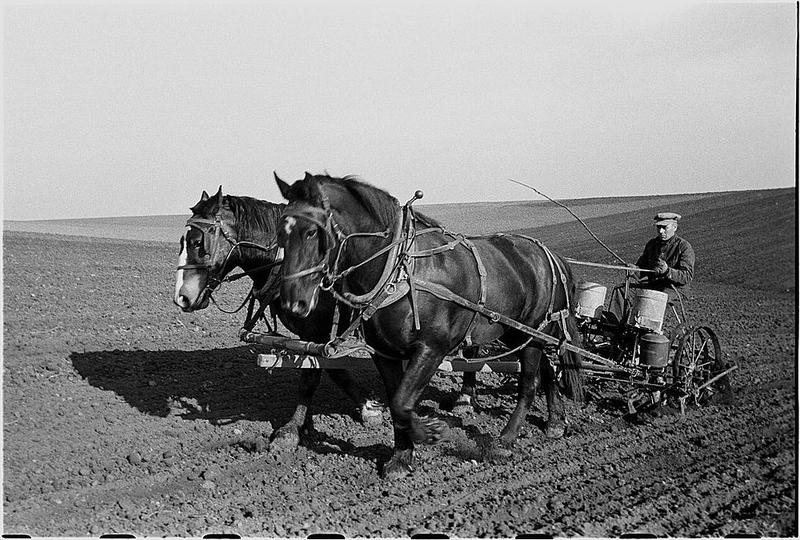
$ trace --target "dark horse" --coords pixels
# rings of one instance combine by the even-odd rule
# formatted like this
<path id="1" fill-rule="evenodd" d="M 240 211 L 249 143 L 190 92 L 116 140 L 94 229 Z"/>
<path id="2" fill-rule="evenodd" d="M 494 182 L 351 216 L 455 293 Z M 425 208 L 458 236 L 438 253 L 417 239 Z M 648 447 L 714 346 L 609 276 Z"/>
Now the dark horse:
<path id="1" fill-rule="evenodd" d="M 262 305 L 267 304 L 289 330 L 304 340 L 325 343 L 330 339 L 334 301 L 328 294 L 323 296 L 315 313 L 305 319 L 295 316 L 281 309 L 278 294 L 280 268 L 277 264 L 276 228 L 286 205 L 273 203 L 252 198 L 223 195 L 221 185 L 218 193 L 211 197 L 204 191 L 199 202 L 190 210 L 194 213 L 187 223 L 188 229 L 182 238 L 175 290 L 174 301 L 183 311 L 188 312 L 207 308 L 212 293 L 226 275 L 238 266 L 252 279 L 254 294 Z M 299 442 L 300 433 L 310 427 L 312 417 L 309 411 L 313 395 L 320 382 L 321 369 L 302 369 L 299 383 L 299 402 L 291 420 L 274 432 L 272 446 L 287 450 L 296 447 Z M 358 406 L 361 421 L 368 424 L 380 423 L 382 415 L 380 408 L 352 379 L 347 371 L 338 369 L 326 370 L 332 379 Z"/>
<path id="2" fill-rule="evenodd" d="M 521 371 L 517 405 L 500 436 L 500 446 L 510 446 L 518 434 L 535 395 L 537 380 L 541 378 L 548 408 L 547 437 L 561 437 L 565 429 L 565 414 L 554 367 L 543 356 L 544 346 L 524 332 L 497 321 L 510 319 L 564 340 L 580 340 L 571 308 L 574 285 L 569 267 L 536 240 L 516 234 L 466 238 L 443 230 L 431 219 L 400 206 L 394 196 L 352 177 L 336 178 L 307 175 L 290 186 L 275 175 L 281 194 L 289 201 L 278 241 L 285 250 L 280 295 L 284 309 L 299 317 L 313 316 L 321 300 L 320 289 L 334 288 L 341 297 L 364 304 L 369 317 L 362 315 L 364 338 L 378 353 L 373 357 L 386 387 L 394 426 L 394 454 L 382 469 L 385 477 L 398 478 L 413 471 L 414 442 L 434 443 L 442 438 L 447 426 L 441 420 L 415 415 L 415 406 L 444 356 L 464 343 L 478 345 L 500 339 L 510 347 L 520 347 Z M 580 357 L 559 347 L 564 366 L 563 381 L 566 389 L 576 398 L 581 395 Z M 384 308 L 370 302 L 386 283 L 398 288 L 404 280 L 409 292 Z M 493 443 L 491 450 L 506 456 L 508 451 Z M 470 309 L 477 304 L 483 312 Z"/>

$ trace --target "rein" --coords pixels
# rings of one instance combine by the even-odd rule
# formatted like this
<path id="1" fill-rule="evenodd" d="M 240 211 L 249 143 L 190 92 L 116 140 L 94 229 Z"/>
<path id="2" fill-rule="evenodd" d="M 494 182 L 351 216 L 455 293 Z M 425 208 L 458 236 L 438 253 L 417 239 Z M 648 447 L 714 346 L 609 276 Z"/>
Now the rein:
<path id="1" fill-rule="evenodd" d="M 338 304 L 330 341 L 326 346 L 333 350 L 347 339 L 379 309 L 409 295 L 416 329 L 420 328 L 417 306 L 417 291 L 423 291 L 443 300 L 452 302 L 474 313 L 461 342 L 471 344 L 470 335 L 479 315 L 497 323 L 519 330 L 528 335 L 528 339 L 514 349 L 494 358 L 501 358 L 519 350 L 535 339 L 557 346 L 559 350 L 574 349 L 566 322 L 570 313 L 570 297 L 564 270 L 550 250 L 536 239 L 523 235 L 513 235 L 534 243 L 543 251 L 548 262 L 552 281 L 547 312 L 537 328 L 531 328 L 485 306 L 487 291 L 485 279 L 487 275 L 485 266 L 474 244 L 466 236 L 451 233 L 440 227 L 415 230 L 415 217 L 410 205 L 423 195 L 420 191 L 403 206 L 398 208 L 391 242 L 362 261 L 339 272 L 338 268 L 348 241 L 357 237 L 375 237 L 388 238 L 391 230 L 345 234 L 335 220 L 327 199 L 323 193 L 323 209 L 307 204 L 295 208 L 287 207 L 282 219 L 290 217 L 307 221 L 325 231 L 327 242 L 325 252 L 320 261 L 312 267 L 281 277 L 285 281 L 319 273 L 323 274 L 319 287 L 332 293 L 336 300 L 361 311 L 343 332 L 338 334 Z M 414 276 L 411 264 L 414 259 L 431 256 L 453 250 L 463 245 L 474 255 L 480 280 L 480 298 L 476 301 L 471 301 L 443 286 Z M 355 295 L 346 291 L 338 292 L 333 286 L 359 268 L 386 254 L 389 254 L 381 276 L 371 291 L 362 295 Z M 417 237 L 430 232 L 438 232 L 451 236 L 451 240 L 442 245 L 424 250 L 411 251 Z M 554 309 L 556 292 L 560 284 L 563 288 L 567 306 L 559 310 Z M 555 322 L 563 336 L 559 338 L 544 333 L 544 328 Z M 328 262 L 334 249 L 338 249 L 331 269 Z M 406 285 L 405 293 L 395 294 L 402 284 Z"/>

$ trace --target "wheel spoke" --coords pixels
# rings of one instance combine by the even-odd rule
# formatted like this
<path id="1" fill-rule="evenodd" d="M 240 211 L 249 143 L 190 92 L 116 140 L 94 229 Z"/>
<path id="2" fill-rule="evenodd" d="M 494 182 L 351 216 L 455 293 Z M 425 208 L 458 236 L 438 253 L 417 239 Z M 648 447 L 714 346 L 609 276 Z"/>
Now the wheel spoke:
<path id="1" fill-rule="evenodd" d="M 705 403 L 726 384 L 727 378 L 715 380 L 715 374 L 725 371 L 721 363 L 720 347 L 716 336 L 710 328 L 704 327 L 698 327 L 691 329 L 687 329 L 681 340 L 679 340 L 673 361 L 673 372 L 675 380 L 682 392 L 698 405 Z M 708 381 L 715 381 L 708 385 Z"/>
<path id="2" fill-rule="evenodd" d="M 699 358 L 703 353 L 704 349 L 705 351 L 710 340 L 709 338 L 705 338 L 700 346 L 695 355 L 695 359 Z"/>

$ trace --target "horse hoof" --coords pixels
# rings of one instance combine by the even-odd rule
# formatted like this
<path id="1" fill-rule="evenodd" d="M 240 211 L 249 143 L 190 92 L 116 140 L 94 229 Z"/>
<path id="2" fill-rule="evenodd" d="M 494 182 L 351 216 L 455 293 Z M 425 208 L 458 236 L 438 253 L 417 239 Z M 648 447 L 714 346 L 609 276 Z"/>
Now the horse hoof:
<path id="1" fill-rule="evenodd" d="M 546 437 L 549 439 L 559 439 L 563 437 L 565 432 L 565 424 L 558 424 L 552 425 L 548 424 L 546 431 Z"/>
<path id="2" fill-rule="evenodd" d="M 283 426 L 277 430 L 273 436 L 270 446 L 271 451 L 281 453 L 295 450 L 299 445 L 299 439 L 300 439 L 298 431 L 295 427 Z"/>
<path id="3" fill-rule="evenodd" d="M 396 452 L 389 461 L 384 464 L 382 474 L 383 478 L 387 480 L 396 480 L 408 476 L 414 471 L 413 464 L 413 450 Z"/>
<path id="4" fill-rule="evenodd" d="M 411 437 L 413 441 L 425 444 L 433 444 L 438 442 L 450 434 L 449 426 L 444 422 L 435 418 L 425 417 L 420 417 L 415 415 L 412 419 Z"/>
<path id="5" fill-rule="evenodd" d="M 500 444 L 496 441 L 490 441 L 487 443 L 480 445 L 481 455 L 481 460 L 495 464 L 508 462 L 514 455 L 513 451 L 504 444 Z"/>
<path id="6" fill-rule="evenodd" d="M 359 411 L 361 423 L 366 426 L 380 426 L 383 422 L 383 410 L 380 402 L 369 400 L 363 405 L 362 405 Z"/>

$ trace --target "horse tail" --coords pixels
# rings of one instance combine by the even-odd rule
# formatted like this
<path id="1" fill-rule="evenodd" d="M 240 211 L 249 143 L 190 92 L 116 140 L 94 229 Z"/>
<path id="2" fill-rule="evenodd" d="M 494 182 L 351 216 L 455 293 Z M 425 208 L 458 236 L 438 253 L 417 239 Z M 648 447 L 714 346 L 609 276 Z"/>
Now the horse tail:
<path id="1" fill-rule="evenodd" d="M 575 401 L 579 402 L 583 402 L 583 379 L 581 367 L 582 363 L 582 355 L 567 349 L 562 356 L 561 360 L 563 364 L 562 384 L 566 395 Z M 578 330 L 577 323 L 575 315 L 571 313 L 566 320 L 567 331 L 569 332 L 570 343 L 575 346 L 581 348 L 583 343 L 581 334 Z"/>
<path id="2" fill-rule="evenodd" d="M 562 384 L 566 395 L 575 401 L 583 402 L 583 377 L 581 368 L 582 364 L 582 358 L 580 354 L 567 349 L 562 356 L 561 361 L 563 365 Z M 573 310 L 575 305 L 576 287 L 570 267 L 562 260 L 562 264 L 567 277 L 568 315 L 566 319 L 566 331 L 570 335 L 564 336 L 574 347 L 583 348 L 583 338 L 578 328 L 578 324 Z"/>

